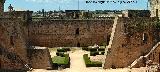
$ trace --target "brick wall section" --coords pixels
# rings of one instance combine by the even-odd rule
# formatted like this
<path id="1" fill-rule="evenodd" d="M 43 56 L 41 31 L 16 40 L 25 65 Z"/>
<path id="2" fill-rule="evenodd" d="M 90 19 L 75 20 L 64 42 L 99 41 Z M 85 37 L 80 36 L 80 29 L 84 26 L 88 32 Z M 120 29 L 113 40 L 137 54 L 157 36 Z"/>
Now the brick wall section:
<path id="1" fill-rule="evenodd" d="M 52 47 L 69 46 L 74 47 L 75 45 L 76 47 L 79 42 L 80 44 L 80 46 L 85 46 L 94 45 L 95 43 L 101 45 L 99 44 L 106 43 L 107 43 L 107 36 L 111 33 L 112 23 L 113 25 L 113 20 L 56 20 L 48 21 L 50 20 L 47 20 L 43 21 L 34 21 L 30 24 L 29 25 L 29 37 L 33 45 L 43 46 Z M 76 31 L 79 27 L 79 34 L 80 35 L 76 34 Z"/>
<path id="2" fill-rule="evenodd" d="M 154 32 L 155 32 L 153 28 L 152 29 L 152 24 L 155 19 L 151 18 L 119 18 L 116 30 L 114 40 L 113 38 L 113 43 L 111 48 L 111 52 L 106 56 L 106 62 L 104 66 L 104 68 L 112 68 L 110 67 L 114 66 L 118 68 L 125 67 L 127 67 L 132 64 L 131 63 L 142 55 L 144 55 L 149 52 L 149 51 L 153 46 L 156 43 L 154 37 L 155 39 Z M 146 43 L 143 43 L 143 33 L 146 33 L 147 37 L 148 37 Z M 143 25 L 145 26 L 134 26 L 136 25 Z M 142 29 L 140 28 L 142 27 Z"/>

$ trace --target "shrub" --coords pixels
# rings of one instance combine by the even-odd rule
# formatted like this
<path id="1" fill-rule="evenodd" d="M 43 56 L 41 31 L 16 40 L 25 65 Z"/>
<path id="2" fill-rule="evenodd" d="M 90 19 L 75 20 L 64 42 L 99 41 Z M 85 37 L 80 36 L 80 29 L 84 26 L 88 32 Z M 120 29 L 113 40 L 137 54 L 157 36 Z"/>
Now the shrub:
<path id="1" fill-rule="evenodd" d="M 91 52 L 96 51 L 97 51 L 98 48 L 89 48 L 89 51 L 93 51 Z"/>
<path id="2" fill-rule="evenodd" d="M 99 48 L 98 51 L 105 51 L 105 48 Z"/>
<path id="3" fill-rule="evenodd" d="M 84 50 L 88 51 L 88 47 L 83 47 L 82 50 Z"/>
<path id="4" fill-rule="evenodd" d="M 85 63 L 89 63 L 90 61 L 88 55 L 89 54 L 84 54 L 83 56 Z"/>
<path id="5" fill-rule="evenodd" d="M 57 52 L 66 52 L 66 50 L 64 49 L 57 49 Z"/>
<path id="6" fill-rule="evenodd" d="M 71 51 L 70 48 L 62 48 L 66 51 Z"/>
<path id="7" fill-rule="evenodd" d="M 66 57 L 69 57 L 69 54 L 65 54 L 62 56 Z"/>
<path id="8" fill-rule="evenodd" d="M 58 52 L 65 52 L 70 51 L 70 48 L 64 48 L 60 49 L 57 49 Z"/>
<path id="9" fill-rule="evenodd" d="M 63 56 L 64 54 L 64 52 L 56 52 L 56 55 L 59 56 Z"/>
<path id="10" fill-rule="evenodd" d="M 69 68 L 70 66 L 70 59 L 69 54 L 64 54 L 61 56 L 56 56 L 52 58 L 53 66 L 53 67 L 64 66 L 65 68 Z"/>
<path id="11" fill-rule="evenodd" d="M 102 62 L 94 61 L 90 61 L 89 56 L 88 58 L 88 54 L 84 54 L 83 56 L 84 62 L 85 60 L 86 67 L 102 67 Z"/>
<path id="12" fill-rule="evenodd" d="M 104 50 L 102 53 L 101 51 L 101 55 L 104 55 L 105 54 Z"/>
<path id="13" fill-rule="evenodd" d="M 90 56 L 94 56 L 99 55 L 99 52 L 97 51 L 95 52 L 90 52 Z"/>
<path id="14" fill-rule="evenodd" d="M 56 52 L 56 55 L 62 57 L 69 57 L 69 54 L 64 54 L 64 52 Z"/>
<path id="15" fill-rule="evenodd" d="M 90 68 L 91 67 L 102 67 L 102 62 L 94 61 L 92 61 L 91 64 Z"/>

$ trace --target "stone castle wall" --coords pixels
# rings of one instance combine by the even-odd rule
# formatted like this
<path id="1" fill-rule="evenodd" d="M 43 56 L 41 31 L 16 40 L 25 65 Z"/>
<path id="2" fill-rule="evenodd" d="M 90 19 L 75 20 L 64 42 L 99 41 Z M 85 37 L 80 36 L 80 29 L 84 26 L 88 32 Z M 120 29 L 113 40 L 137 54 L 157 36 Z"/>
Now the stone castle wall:
<path id="1" fill-rule="evenodd" d="M 87 46 L 97 44 L 99 45 L 105 43 L 107 44 L 107 36 L 109 39 L 110 32 L 111 34 L 111 29 L 113 24 L 113 20 L 46 20 L 42 21 L 33 21 L 33 22 L 29 24 L 29 38 L 33 46 L 34 45 L 41 46 L 52 47 L 69 46 L 73 47 L 80 46 Z"/>
<path id="2" fill-rule="evenodd" d="M 23 27 L 24 29 L 23 25 L 23 21 L 22 23 L 19 19 L 5 19 L 1 18 L 0 21 L 0 48 L 1 52 L 2 52 L 0 56 L 1 56 L 0 58 L 1 62 L 0 65 L 1 63 L 1 68 L 4 69 L 24 69 L 24 67 L 23 62 L 24 64 L 28 63 L 27 54 L 27 52 L 26 41 L 24 37 L 25 36 L 24 34 Z"/>
<path id="3" fill-rule="evenodd" d="M 155 18 L 119 18 L 115 34 L 113 41 L 113 43 L 111 49 L 111 53 L 110 51 L 106 57 L 106 62 L 104 68 L 109 68 L 113 67 L 120 68 L 127 67 L 131 65 L 133 61 L 149 52 L 152 47 L 153 47 L 156 42 L 156 34 L 153 25 L 154 20 L 155 22 Z M 145 41 L 143 38 L 145 34 Z"/>
<path id="4" fill-rule="evenodd" d="M 52 66 L 48 64 L 50 64 L 49 61 L 51 61 L 48 49 L 33 49 L 30 44 L 28 36 L 28 27 L 27 22 L 21 21 L 20 19 L 8 18 L 4 18 L 6 19 L 1 18 L 0 21 L 0 67 L 1 69 L 5 69 L 16 70 L 16 69 L 27 70 L 27 67 L 26 69 L 25 64 L 31 65 L 29 66 L 35 68 L 39 68 L 48 69 L 46 68 Z M 37 53 L 34 53 L 35 52 Z M 36 62 L 37 61 L 39 62 Z M 42 64 L 44 65 L 41 65 Z"/>

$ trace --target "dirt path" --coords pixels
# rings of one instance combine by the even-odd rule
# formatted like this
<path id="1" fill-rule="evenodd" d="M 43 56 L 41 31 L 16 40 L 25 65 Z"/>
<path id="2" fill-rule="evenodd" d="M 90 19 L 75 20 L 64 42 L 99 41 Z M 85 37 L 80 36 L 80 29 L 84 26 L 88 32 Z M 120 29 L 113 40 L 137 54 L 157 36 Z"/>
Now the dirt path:
<path id="1" fill-rule="evenodd" d="M 74 52 L 69 54 L 71 59 L 70 63 L 71 61 L 70 69 L 66 69 L 65 71 L 71 72 L 84 71 L 86 69 L 85 64 L 83 58 L 83 54 L 84 56 L 85 52 L 81 50 L 77 50 Z"/>

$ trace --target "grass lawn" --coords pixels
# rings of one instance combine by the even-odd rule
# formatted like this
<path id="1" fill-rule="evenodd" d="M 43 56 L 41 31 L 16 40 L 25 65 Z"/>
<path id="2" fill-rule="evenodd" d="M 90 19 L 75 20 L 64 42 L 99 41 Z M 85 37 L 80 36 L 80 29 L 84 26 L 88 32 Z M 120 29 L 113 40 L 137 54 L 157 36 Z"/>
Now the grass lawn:
<path id="1" fill-rule="evenodd" d="M 54 63 L 61 64 L 68 64 L 68 61 L 66 57 L 64 57 L 56 56 L 52 58 L 52 62 Z"/>

